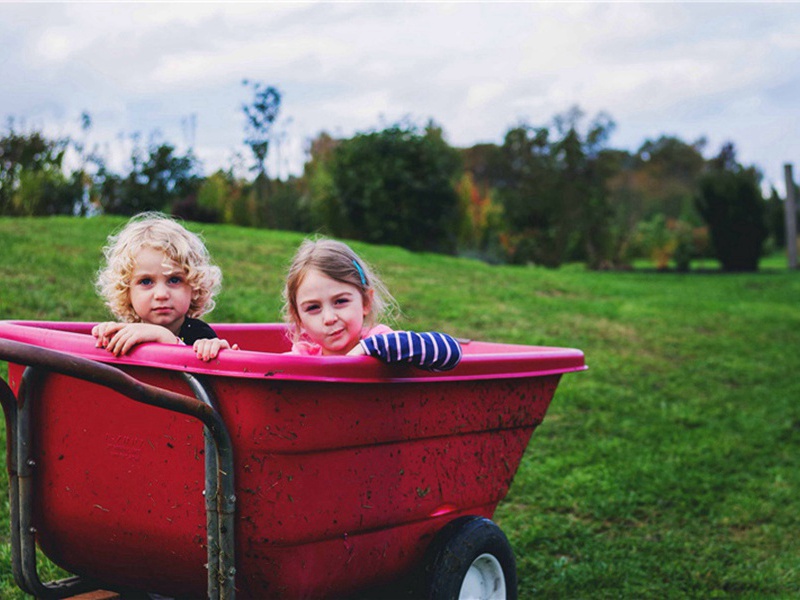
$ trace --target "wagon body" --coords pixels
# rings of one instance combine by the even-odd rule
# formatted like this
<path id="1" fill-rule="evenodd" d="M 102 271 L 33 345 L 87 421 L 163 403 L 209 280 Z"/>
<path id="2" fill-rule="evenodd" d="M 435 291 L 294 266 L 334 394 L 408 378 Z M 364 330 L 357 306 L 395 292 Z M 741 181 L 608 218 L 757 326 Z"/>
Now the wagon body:
<path id="1" fill-rule="evenodd" d="M 216 325 L 220 335 L 249 350 L 227 351 L 211 364 L 199 362 L 189 348 L 144 344 L 122 360 L 95 348 L 86 323 L 0 322 L 0 336 L 112 364 L 140 381 L 188 395 L 192 393 L 181 373 L 195 372 L 213 396 L 234 445 L 236 592 L 240 598 L 304 598 L 337 597 L 397 578 L 419 565 L 432 538 L 445 524 L 462 515 L 491 516 L 509 488 L 534 429 L 542 422 L 562 373 L 585 369 L 580 350 L 465 342 L 463 363 L 453 372 L 433 374 L 363 358 L 320 358 L 283 355 L 288 343 L 280 325 Z M 134 402 L 109 388 L 51 372 L 37 378 L 31 413 L 33 519 L 37 542 L 50 559 L 70 572 L 118 587 L 127 587 L 170 595 L 206 595 L 206 529 L 203 425 L 189 416 Z M 23 365 L 9 364 L 9 385 L 18 392 Z"/>

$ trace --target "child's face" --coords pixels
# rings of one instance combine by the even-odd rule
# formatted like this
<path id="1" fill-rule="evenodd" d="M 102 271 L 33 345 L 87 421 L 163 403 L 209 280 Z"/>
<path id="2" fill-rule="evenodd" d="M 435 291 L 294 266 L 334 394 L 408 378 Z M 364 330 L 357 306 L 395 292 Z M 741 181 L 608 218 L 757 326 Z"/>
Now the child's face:
<path id="1" fill-rule="evenodd" d="M 361 291 L 358 287 L 332 279 L 317 270 L 310 270 L 303 279 L 297 290 L 296 303 L 301 328 L 313 342 L 321 346 L 323 355 L 344 355 L 359 343 L 365 316 L 370 310 L 369 301 L 365 304 Z"/>
<path id="2" fill-rule="evenodd" d="M 179 265 L 167 258 L 164 252 L 144 246 L 137 254 L 130 285 L 130 299 L 133 309 L 143 322 L 164 326 L 177 336 L 191 304 L 192 288 L 186 281 L 185 273 Z"/>

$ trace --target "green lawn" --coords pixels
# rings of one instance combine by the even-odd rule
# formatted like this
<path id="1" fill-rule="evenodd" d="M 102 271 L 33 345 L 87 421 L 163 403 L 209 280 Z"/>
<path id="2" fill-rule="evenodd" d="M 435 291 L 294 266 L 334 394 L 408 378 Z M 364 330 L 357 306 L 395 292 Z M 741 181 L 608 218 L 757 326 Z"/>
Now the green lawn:
<path id="1" fill-rule="evenodd" d="M 521 598 L 704 598 L 715 597 L 788 598 L 800 595 L 800 546 L 797 542 L 800 476 L 800 273 L 787 273 L 783 257 L 766 260 L 758 274 L 624 272 L 588 272 L 576 265 L 555 271 L 529 267 L 494 267 L 473 261 L 354 243 L 355 248 L 380 271 L 403 308 L 405 328 L 443 330 L 463 338 L 582 348 L 590 371 L 565 375 L 544 424 L 536 431 L 510 492 L 495 516 L 508 535 L 517 556 Z M 106 217 L 93 219 L 0 219 L 0 319 L 99 320 L 109 318 L 92 287 L 106 235 L 125 221 Z M 223 226 L 191 225 L 204 233 L 209 249 L 225 273 L 224 290 L 209 322 L 278 321 L 283 272 L 302 235 Z M 22 598 L 11 580 L 6 476 L 0 478 L 0 598 Z"/>

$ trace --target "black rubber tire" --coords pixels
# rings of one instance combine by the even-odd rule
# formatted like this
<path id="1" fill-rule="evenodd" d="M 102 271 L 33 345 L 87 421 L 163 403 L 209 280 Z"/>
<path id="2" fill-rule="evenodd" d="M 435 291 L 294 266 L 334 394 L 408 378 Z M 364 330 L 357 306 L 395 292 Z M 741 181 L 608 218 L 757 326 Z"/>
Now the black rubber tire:
<path id="1" fill-rule="evenodd" d="M 425 599 L 430 600 L 458 600 L 461 587 L 467 572 L 475 559 L 484 554 L 491 554 L 500 564 L 505 580 L 506 600 L 517 600 L 517 582 L 515 557 L 507 538 L 501 529 L 489 519 L 475 516 L 468 516 L 455 519 L 446 525 L 437 535 L 428 549 L 424 563 L 425 577 Z"/>

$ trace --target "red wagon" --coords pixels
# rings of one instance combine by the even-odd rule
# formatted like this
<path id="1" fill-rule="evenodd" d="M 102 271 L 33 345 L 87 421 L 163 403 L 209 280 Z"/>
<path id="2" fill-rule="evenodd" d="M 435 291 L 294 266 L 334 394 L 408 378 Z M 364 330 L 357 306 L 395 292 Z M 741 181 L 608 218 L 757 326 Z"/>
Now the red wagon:
<path id="1" fill-rule="evenodd" d="M 339 598 L 402 578 L 420 585 L 416 592 L 427 598 L 516 598 L 514 554 L 501 530 L 489 520 L 508 490 L 535 427 L 542 421 L 562 373 L 585 369 L 583 353 L 572 349 L 464 342 L 464 358 L 457 369 L 444 373 L 430 373 L 360 357 L 323 358 L 286 355 L 288 344 L 282 325 L 215 325 L 220 335 L 248 350 L 223 352 L 216 362 L 202 363 L 188 347 L 143 344 L 121 359 L 95 347 L 88 323 L 0 322 L 0 359 L 10 362 L 8 386 L 0 380 L 0 395 L 7 423 L 13 569 L 18 586 L 37 597 L 62 597 L 89 589 L 136 590 L 188 598 Z M 50 560 L 77 576 L 60 582 L 43 583 L 36 572 L 36 544 Z"/>

